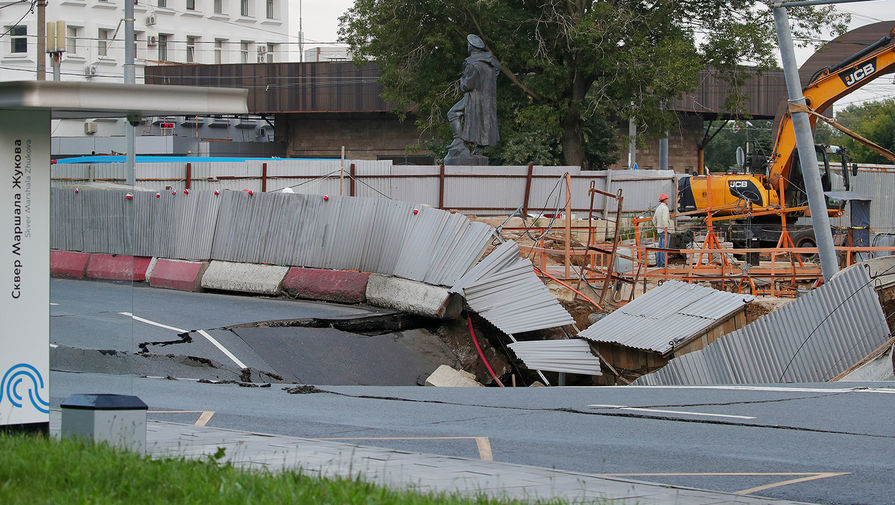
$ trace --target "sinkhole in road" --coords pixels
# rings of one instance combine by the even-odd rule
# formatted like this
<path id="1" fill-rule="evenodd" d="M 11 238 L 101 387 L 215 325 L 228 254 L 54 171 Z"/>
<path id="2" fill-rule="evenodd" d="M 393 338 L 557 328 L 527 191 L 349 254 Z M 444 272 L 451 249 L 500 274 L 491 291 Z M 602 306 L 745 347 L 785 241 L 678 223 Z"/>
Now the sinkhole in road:
<path id="1" fill-rule="evenodd" d="M 186 331 L 168 340 L 150 340 L 139 342 L 132 351 L 86 349 L 58 346 L 51 351 L 51 363 L 54 370 L 199 380 L 204 382 L 235 383 L 248 386 L 269 383 L 329 385 L 420 385 L 439 365 L 460 366 L 457 356 L 445 339 L 436 333 L 440 322 L 400 313 L 390 313 L 328 319 L 316 318 L 254 322 L 225 327 Z"/>

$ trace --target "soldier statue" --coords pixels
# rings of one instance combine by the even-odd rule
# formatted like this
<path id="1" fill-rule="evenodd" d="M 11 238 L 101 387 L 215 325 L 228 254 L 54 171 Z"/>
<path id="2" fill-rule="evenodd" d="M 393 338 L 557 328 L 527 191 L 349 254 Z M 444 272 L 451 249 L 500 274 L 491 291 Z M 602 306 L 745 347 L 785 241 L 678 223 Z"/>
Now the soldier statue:
<path id="1" fill-rule="evenodd" d="M 487 165 L 487 158 L 478 154 L 479 147 L 494 145 L 499 141 L 496 107 L 496 82 L 501 66 L 491 53 L 485 50 L 485 44 L 479 36 L 471 34 L 467 36 L 469 56 L 464 62 L 460 85 L 464 95 L 448 112 L 447 116 L 453 133 L 453 141 L 448 147 L 448 152 L 444 160 L 445 165 Z M 466 144 L 467 142 L 475 146 L 471 154 Z"/>

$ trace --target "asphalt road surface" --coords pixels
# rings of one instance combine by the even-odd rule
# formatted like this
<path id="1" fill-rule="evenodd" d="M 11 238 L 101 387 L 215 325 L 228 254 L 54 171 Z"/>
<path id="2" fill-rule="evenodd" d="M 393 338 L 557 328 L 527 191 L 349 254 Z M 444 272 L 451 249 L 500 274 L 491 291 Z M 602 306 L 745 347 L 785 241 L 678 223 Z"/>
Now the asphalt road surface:
<path id="1" fill-rule="evenodd" d="M 138 395 L 150 405 L 151 418 L 302 437 L 341 440 L 351 443 L 621 476 L 631 479 L 810 502 L 844 504 L 889 504 L 895 502 L 895 429 L 890 421 L 895 408 L 895 384 L 820 384 L 743 387 L 639 388 L 489 388 L 451 389 L 381 386 L 318 386 L 317 392 L 288 393 L 284 384 L 256 387 L 57 371 L 52 374 L 52 400 L 55 406 L 69 394 L 109 390 Z M 273 319 L 366 314 L 365 308 L 210 294 L 188 294 L 141 287 L 133 289 L 115 284 L 53 280 L 52 285 L 53 343 L 62 346 L 108 349 L 108 342 L 141 341 L 147 336 L 159 341 L 175 338 L 178 332 L 158 325 L 191 330 Z M 132 327 L 149 333 L 125 338 L 115 332 Z M 133 322 L 119 312 L 132 313 L 155 324 Z M 209 356 L 224 363 L 220 350 L 209 345 Z"/>

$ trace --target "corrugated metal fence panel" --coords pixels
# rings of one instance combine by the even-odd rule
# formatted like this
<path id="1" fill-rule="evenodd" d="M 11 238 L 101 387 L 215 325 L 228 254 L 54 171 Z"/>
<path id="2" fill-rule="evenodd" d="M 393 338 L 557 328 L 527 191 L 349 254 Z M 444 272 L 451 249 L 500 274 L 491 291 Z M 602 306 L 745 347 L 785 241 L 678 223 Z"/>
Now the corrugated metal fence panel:
<path id="1" fill-rule="evenodd" d="M 658 203 L 658 197 L 661 193 L 665 193 L 674 198 L 676 194 L 676 179 L 673 171 L 650 170 L 613 170 L 611 176 L 612 180 L 608 192 L 615 194 L 621 187 L 624 200 L 623 212 L 642 212 L 655 208 Z M 610 201 L 610 212 L 616 203 Z M 675 206 L 677 202 L 672 202 Z"/>
<path id="2" fill-rule="evenodd" d="M 135 176 L 140 187 L 154 190 L 160 192 L 164 192 L 169 186 L 172 190 L 179 191 L 185 190 L 185 178 L 186 174 L 185 163 L 165 162 L 157 163 L 135 163 Z"/>
<path id="3" fill-rule="evenodd" d="M 512 241 L 508 241 L 494 250 L 464 276 L 457 281 L 450 291 L 461 293 L 472 308 L 484 318 L 506 333 L 511 334 L 561 326 L 574 323 L 573 319 L 558 302 L 541 280 L 535 275 L 530 261 L 519 256 L 518 246 Z"/>
<path id="4" fill-rule="evenodd" d="M 163 257 L 168 257 L 168 254 L 157 254 L 161 249 L 156 242 L 156 231 L 163 232 L 168 227 L 156 227 L 153 219 L 156 208 L 162 204 L 153 202 L 162 198 L 156 198 L 155 193 L 149 192 L 136 192 L 134 195 L 134 204 L 136 211 L 134 217 L 134 244 L 133 255 L 137 256 L 150 257 L 156 256 Z"/>
<path id="5" fill-rule="evenodd" d="M 250 230 L 249 226 L 256 199 L 246 192 L 236 191 L 225 191 L 220 193 L 221 200 L 218 218 L 215 227 L 214 240 L 212 248 L 212 259 L 237 262 L 244 261 L 244 245 Z"/>
<path id="6" fill-rule="evenodd" d="M 75 196 L 74 205 L 82 207 L 81 218 L 73 224 L 75 230 L 80 230 L 83 234 L 83 252 L 117 254 L 133 254 L 133 242 L 135 205 L 134 200 L 129 200 L 125 198 L 126 191 L 120 190 L 107 191 L 103 190 L 80 190 Z"/>
<path id="7" fill-rule="evenodd" d="M 723 318 L 743 308 L 754 296 L 719 291 L 708 287 L 670 280 L 644 294 L 582 331 L 578 336 L 599 342 L 610 342 L 638 349 L 650 350 L 661 353 L 669 352 L 675 344 L 703 332 Z"/>
<path id="8" fill-rule="evenodd" d="M 174 200 L 173 218 L 169 224 L 172 236 L 171 253 L 175 258 L 194 260 L 210 260 L 215 227 L 221 198 L 210 191 L 195 191 L 187 195 L 180 193 Z"/>
<path id="9" fill-rule="evenodd" d="M 788 382 L 816 382 L 829 380 L 863 358 L 887 340 L 889 330 L 875 290 L 865 268 L 853 268 L 843 272 L 831 281 L 745 327 L 722 337 L 703 349 L 674 359 L 657 372 L 639 378 L 635 383 L 649 385 L 700 384 L 706 383 L 739 384 Z"/>
<path id="10" fill-rule="evenodd" d="M 446 178 L 444 188 L 445 201 L 443 205 L 447 208 L 467 209 L 471 208 L 494 207 L 512 210 L 522 205 L 524 198 L 526 183 L 527 166 L 476 167 L 464 166 L 445 166 L 445 174 L 453 177 Z M 433 178 L 432 182 L 437 189 L 439 183 L 438 178 Z M 473 176 L 460 178 L 455 176 Z"/>
<path id="11" fill-rule="evenodd" d="M 355 187 L 355 196 L 374 198 L 393 198 L 393 192 L 390 178 L 382 177 L 378 177 L 372 178 L 363 176 L 389 176 L 393 174 L 394 167 L 391 160 L 384 160 L 380 161 L 372 160 L 353 160 L 358 178 Z M 415 198 L 410 201 L 418 202 L 422 202 L 422 198 Z"/>
<path id="12" fill-rule="evenodd" d="M 391 200 L 330 196 L 326 201 L 319 195 L 268 193 L 250 195 L 246 192 L 227 192 L 221 193 L 217 224 L 211 256 L 215 259 L 230 261 L 279 264 L 329 269 L 370 271 L 449 286 L 462 275 L 478 257 L 490 238 L 493 229 L 481 223 L 472 223 L 463 215 Z M 194 235 L 202 231 L 193 226 Z"/>
<path id="13" fill-rule="evenodd" d="M 65 184 L 74 181 L 56 181 L 59 179 L 86 180 L 89 178 L 90 168 L 90 164 L 80 164 L 51 164 L 51 177 L 54 183 Z"/>
<path id="14" fill-rule="evenodd" d="M 247 189 L 257 192 L 261 190 L 261 173 L 260 163 L 255 167 L 252 161 L 240 162 L 213 162 L 191 163 L 190 167 L 191 177 L 191 190 L 208 191 L 237 190 Z M 180 163 L 181 177 L 184 177 L 186 168 L 184 163 Z"/>
<path id="15" fill-rule="evenodd" d="M 391 171 L 392 177 L 389 181 L 391 197 L 397 200 L 416 202 L 437 208 L 439 202 L 440 166 L 415 166 L 403 165 L 401 166 L 393 166 Z M 447 202 L 449 197 L 448 190 L 445 188 L 445 207 L 450 209 L 453 204 Z M 448 184 L 447 179 L 445 185 L 447 189 Z"/>
<path id="16" fill-rule="evenodd" d="M 107 164 L 94 164 L 93 167 L 94 178 L 100 180 L 111 180 L 116 179 L 123 182 L 126 177 L 126 163 L 109 163 Z"/>
<path id="17" fill-rule="evenodd" d="M 72 188 L 51 188 L 51 209 L 50 232 L 51 242 L 50 247 L 57 250 L 76 251 L 84 251 L 84 237 L 83 228 L 85 207 L 80 205 L 81 199 L 79 194 Z"/>
<path id="18" fill-rule="evenodd" d="M 589 344 L 585 340 L 577 339 L 555 340 L 527 341 L 512 343 L 508 346 L 514 353 L 529 369 L 590 375 L 601 375 L 600 362 L 598 358 L 592 354 Z"/>
<path id="19" fill-rule="evenodd" d="M 373 199 L 373 214 L 377 217 L 371 221 L 369 232 L 363 246 L 364 253 L 360 270 L 391 274 L 397 270 L 398 260 L 402 253 L 406 238 L 409 233 L 409 223 L 412 222 L 414 205 L 410 203 L 395 200 Z"/>
<path id="20" fill-rule="evenodd" d="M 344 165 L 339 159 L 325 160 L 301 160 L 284 159 L 267 161 L 250 160 L 245 163 L 252 168 L 251 172 L 257 177 L 261 176 L 263 162 L 268 164 L 267 174 L 269 178 L 267 184 L 267 191 L 279 191 L 289 186 L 294 193 L 340 195 L 340 174 L 342 170 L 341 193 L 344 197 L 350 195 L 350 166 L 355 164 L 355 196 L 366 197 L 390 197 L 391 193 L 389 178 L 364 178 L 363 175 L 391 175 L 391 161 L 363 160 L 345 160 Z"/>
<path id="21" fill-rule="evenodd" d="M 534 166 L 529 198 L 529 209 L 536 213 L 565 208 L 564 173 L 573 174 L 571 194 L 573 206 L 580 212 L 590 204 L 589 185 L 595 180 L 597 189 L 606 190 L 607 179 L 612 179 L 608 190 L 614 194 L 621 187 L 625 199 L 624 212 L 642 212 L 654 208 L 659 193 L 675 194 L 674 172 L 650 170 L 581 171 L 578 167 L 556 167 Z M 297 194 L 340 195 L 339 171 L 343 164 L 338 159 L 323 160 L 272 159 L 240 162 L 214 162 L 191 163 L 191 190 L 244 190 L 261 191 L 262 164 L 267 163 L 267 192 L 273 192 L 289 187 Z M 445 170 L 444 207 L 461 209 L 480 214 L 502 214 L 521 207 L 525 200 L 527 166 L 493 167 L 447 166 Z M 350 195 L 350 165 L 355 164 L 355 196 L 390 198 L 437 207 L 439 203 L 440 166 L 393 166 L 391 161 L 363 160 L 345 160 L 341 194 Z M 178 192 L 185 189 L 186 162 L 163 162 L 159 163 L 137 163 L 135 168 L 140 187 L 163 192 L 167 186 Z M 92 166 L 95 180 L 124 180 L 126 166 L 122 163 L 105 164 L 53 165 L 53 178 L 87 180 Z M 598 194 L 594 201 L 594 208 L 602 211 L 607 199 Z M 878 220 L 884 213 L 881 204 L 874 207 Z M 609 213 L 615 210 L 614 202 L 609 201 Z M 895 177 L 891 174 L 876 174 L 882 177 Z M 893 193 L 882 192 L 879 197 Z M 505 209 L 492 211 L 486 208 Z"/>
<path id="22" fill-rule="evenodd" d="M 856 177 L 851 178 L 853 184 L 851 190 L 873 199 L 871 206 L 871 228 L 877 233 L 895 231 L 895 215 L 892 211 L 895 206 L 895 172 L 872 170 L 861 170 Z M 843 220 L 843 224 L 848 224 L 849 220 Z"/>
<path id="23" fill-rule="evenodd" d="M 493 236 L 494 229 L 484 223 L 476 222 L 470 222 L 456 214 L 452 214 L 450 219 L 457 223 L 456 235 L 443 234 L 439 239 L 431 266 L 423 281 L 430 284 L 450 286 L 469 270 L 470 266 L 474 264 L 481 256 Z"/>

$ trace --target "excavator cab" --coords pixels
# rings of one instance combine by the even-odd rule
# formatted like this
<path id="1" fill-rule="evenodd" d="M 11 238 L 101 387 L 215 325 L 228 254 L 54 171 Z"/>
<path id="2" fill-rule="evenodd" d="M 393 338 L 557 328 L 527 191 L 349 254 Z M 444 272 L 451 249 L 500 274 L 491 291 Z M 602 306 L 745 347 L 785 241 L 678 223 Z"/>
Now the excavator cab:
<path id="1" fill-rule="evenodd" d="M 843 171 L 843 181 L 847 192 L 850 185 L 850 180 L 848 172 L 848 160 L 845 153 L 845 149 L 834 146 L 830 147 L 822 144 L 816 144 L 813 149 L 817 154 L 818 168 L 820 172 L 820 182 L 824 192 L 833 191 L 833 174 L 830 168 L 830 154 L 836 154 L 841 156 Z M 808 194 L 805 190 L 805 180 L 802 174 L 802 165 L 799 159 L 799 151 L 793 151 L 792 169 L 789 173 L 789 185 L 786 191 L 786 207 L 808 207 Z M 843 202 L 826 197 L 827 209 L 841 210 Z"/>

